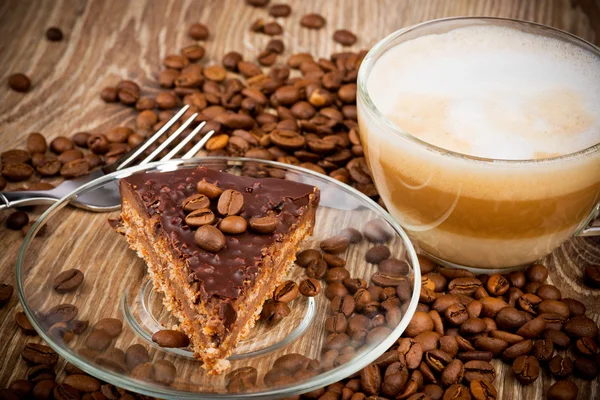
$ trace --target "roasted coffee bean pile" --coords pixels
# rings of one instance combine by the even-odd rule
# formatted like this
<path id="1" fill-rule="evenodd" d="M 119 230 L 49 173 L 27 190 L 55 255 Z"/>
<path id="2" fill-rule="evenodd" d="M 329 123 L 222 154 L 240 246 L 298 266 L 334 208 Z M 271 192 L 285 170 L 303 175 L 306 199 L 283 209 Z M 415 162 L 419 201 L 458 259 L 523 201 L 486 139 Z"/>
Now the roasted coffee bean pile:
<path id="1" fill-rule="evenodd" d="M 583 379 L 597 379 L 600 367 L 599 336 L 598 326 L 586 315 L 585 305 L 573 299 L 563 298 L 557 287 L 545 283 L 549 272 L 544 265 L 535 265 L 522 272 L 477 276 L 467 271 L 441 267 L 420 256 L 423 277 L 419 303 L 416 312 L 401 339 L 377 360 L 358 373 L 330 386 L 293 398 L 320 399 L 385 399 L 389 398 L 429 400 L 444 399 L 465 399 L 490 400 L 498 398 L 494 382 L 498 378 L 491 359 L 498 358 L 511 365 L 514 378 L 524 386 L 533 383 L 545 372 L 557 380 L 547 391 L 547 399 L 577 399 L 578 387 L 569 379 L 572 374 Z M 332 306 L 337 312 L 326 321 L 326 329 L 331 332 L 350 332 L 352 321 L 345 318 L 344 305 L 339 296 L 332 298 Z M 366 292 L 374 299 L 372 291 L 384 293 L 388 287 L 395 288 L 399 299 L 402 292 L 391 281 L 381 286 L 373 275 L 370 286 L 365 281 Z M 318 252 L 307 250 L 298 255 L 298 263 L 307 264 L 318 257 Z M 353 300 L 356 308 L 361 302 L 366 308 L 370 303 L 360 293 L 363 288 L 354 292 Z M 390 266 L 394 261 L 386 257 L 378 265 L 380 273 L 388 275 Z M 327 368 L 331 360 L 325 347 L 320 368 Z M 376 316 L 360 325 L 361 329 L 371 329 Z M 389 314 L 385 305 L 387 298 L 378 306 Z M 405 266 L 398 269 L 406 274 Z M 301 372 L 309 376 L 314 372 Z"/>
<path id="2" fill-rule="evenodd" d="M 70 400 L 75 399 L 95 400 L 102 399 L 147 399 L 148 397 L 126 391 L 113 385 L 98 380 L 68 362 L 64 368 L 64 377 L 60 383 L 57 379 L 57 369 L 61 363 L 58 355 L 53 349 L 45 345 L 36 343 L 28 343 L 21 353 L 21 358 L 29 367 L 26 373 L 26 379 L 14 380 L 7 388 L 0 390 L 0 399 Z M 124 351 L 114 346 L 114 342 L 121 333 L 123 325 L 121 320 L 114 318 L 103 318 L 95 323 L 85 339 L 83 348 L 78 349 L 80 355 L 93 361 L 97 364 L 121 374 L 128 374 L 134 378 L 167 386 L 173 383 L 177 374 L 176 367 L 166 359 L 152 361 L 146 347 L 140 344 L 132 344 Z M 60 304 L 47 311 L 42 317 L 42 322 L 47 332 L 58 340 L 69 342 L 77 335 L 81 335 L 88 331 L 89 324 L 87 320 L 76 320 L 78 308 L 69 304 Z M 52 282 L 52 286 L 58 293 L 66 293 L 76 291 L 83 283 L 84 275 L 80 270 L 72 269 L 58 274 Z M 178 331 L 164 330 L 155 333 L 153 340 L 163 347 L 186 347 L 189 342 L 187 337 Z M 35 335 L 36 333 L 24 312 L 16 312 L 14 321 L 25 335 Z M 12 296 L 12 286 L 0 285 L 0 305 Z"/>

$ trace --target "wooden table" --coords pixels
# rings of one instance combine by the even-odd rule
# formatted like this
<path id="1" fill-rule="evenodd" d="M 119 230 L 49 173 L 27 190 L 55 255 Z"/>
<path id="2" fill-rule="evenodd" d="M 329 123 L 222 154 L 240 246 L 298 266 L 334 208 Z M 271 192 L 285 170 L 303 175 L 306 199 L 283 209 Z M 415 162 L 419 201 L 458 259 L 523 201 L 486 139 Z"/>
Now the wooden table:
<path id="1" fill-rule="evenodd" d="M 149 93 L 157 92 L 156 78 L 164 56 L 191 42 L 186 33 L 190 22 L 204 22 L 213 32 L 205 44 L 207 51 L 205 63 L 219 61 L 225 52 L 235 49 L 251 59 L 267 44 L 268 37 L 251 33 L 247 27 L 257 18 L 266 16 L 265 10 L 244 6 L 242 0 L 210 1 L 108 0 L 104 1 L 60 0 L 53 1 L 5 0 L 0 3 L 0 78 L 0 150 L 24 146 L 27 134 L 36 131 L 41 132 L 49 139 L 59 135 L 69 136 L 76 131 L 102 132 L 119 124 L 131 123 L 135 114 L 130 109 L 103 103 L 97 95 L 104 86 L 116 84 L 121 78 L 132 78 Z M 357 49 L 368 48 L 381 38 L 399 28 L 430 19 L 461 15 L 484 15 L 517 18 L 548 24 L 571 32 L 600 45 L 600 0 L 542 0 L 536 1 L 506 0 L 502 1 L 450 0 L 307 0 L 294 2 L 292 17 L 281 20 L 285 30 L 284 39 L 288 52 L 308 51 L 315 55 L 325 56 L 343 48 L 331 40 L 333 30 L 346 27 L 358 34 Z M 550 281 L 559 287 L 565 297 L 573 297 L 585 303 L 592 318 L 600 322 L 600 290 L 591 290 L 581 284 L 582 271 L 586 265 L 600 262 L 600 238 L 578 239 L 569 242 L 544 261 L 551 268 Z M 23 346 L 32 339 L 21 334 L 14 321 L 14 314 L 20 307 L 15 293 L 9 305 L 0 310 L 0 388 L 24 376 L 26 365 L 19 357 Z M 499 370 L 497 382 L 501 399 L 542 398 L 552 381 L 547 375 L 528 387 L 523 387 L 514 380 L 509 368 L 497 362 Z M 22 238 L 21 233 L 7 230 L 3 226 L 9 211 L 0 212 L 0 282 L 14 284 L 14 265 Z M 6 78 L 14 72 L 23 72 L 32 78 L 33 89 L 25 95 L 6 89 Z M 299 28 L 299 20 L 302 15 L 313 11 L 323 14 L 328 20 L 325 31 L 317 32 Z M 600 381 L 587 382 L 576 380 L 580 390 L 579 400 L 600 398 Z M 44 37 L 48 26 L 59 26 L 66 36 L 62 42 L 49 42 Z M 39 206 L 30 213 L 38 216 L 43 209 Z M 10 190 L 20 185 L 9 184 Z"/>

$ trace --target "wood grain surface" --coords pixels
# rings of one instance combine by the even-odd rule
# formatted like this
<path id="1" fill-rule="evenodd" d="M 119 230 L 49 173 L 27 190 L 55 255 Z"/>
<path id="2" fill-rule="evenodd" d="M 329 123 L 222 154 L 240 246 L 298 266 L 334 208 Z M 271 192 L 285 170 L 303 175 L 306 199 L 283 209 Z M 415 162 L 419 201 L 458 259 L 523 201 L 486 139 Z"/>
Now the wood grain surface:
<path id="1" fill-rule="evenodd" d="M 121 0 L 92 1 L 78 0 L 0 0 L 0 147 L 0 151 L 24 146 L 28 132 L 41 132 L 49 139 L 61 135 L 69 136 L 77 131 L 104 132 L 120 124 L 133 126 L 134 111 L 119 105 L 102 103 L 98 95 L 103 86 L 114 85 L 122 78 L 133 79 L 142 86 L 142 93 L 158 93 L 156 78 L 161 68 L 161 59 L 193 41 L 187 36 L 187 27 L 194 22 L 203 22 L 211 29 L 211 36 L 204 44 L 207 50 L 204 64 L 219 62 L 223 54 L 231 50 L 239 51 L 251 60 L 270 38 L 249 32 L 248 27 L 257 17 L 266 17 L 266 10 L 247 7 L 242 0 L 205 1 Z M 293 6 L 293 15 L 280 21 L 285 31 L 286 53 L 305 51 L 322 57 L 344 48 L 330 39 L 335 29 L 344 28 L 352 30 L 360 38 L 354 49 L 368 49 L 379 39 L 399 28 L 435 18 L 463 15 L 483 15 L 516 18 L 540 22 L 565 30 L 600 45 L 600 0 L 590 0 L 325 0 L 285 1 Z M 587 265 L 600 262 L 600 238 L 575 238 L 543 260 L 551 270 L 550 281 L 561 289 L 564 297 L 572 297 L 585 303 L 594 321 L 600 322 L 600 290 L 592 290 L 582 285 L 582 269 Z M 20 309 L 15 292 L 9 304 L 0 310 L 0 388 L 25 375 L 26 366 L 19 354 L 26 342 L 38 340 L 21 334 L 14 321 L 14 313 Z M 507 366 L 496 362 L 499 374 L 496 382 L 501 399 L 542 398 L 553 380 L 547 374 L 526 388 L 516 382 Z M 14 267 L 22 237 L 20 232 L 8 231 L 3 226 L 9 211 L 0 212 L 0 282 L 14 284 Z M 7 76 L 17 72 L 26 73 L 32 80 L 32 90 L 25 94 L 10 91 L 6 85 Z M 298 21 L 303 14 L 314 11 L 323 14 L 328 21 L 325 29 L 317 32 L 301 28 Z M 580 400 L 600 398 L 600 381 L 587 382 L 577 379 Z M 48 26 L 59 26 L 66 36 L 62 42 L 49 42 L 44 38 Z M 32 216 L 40 215 L 43 208 L 30 209 Z M 9 189 L 17 188 L 20 184 L 9 184 Z M 84 261 L 86 254 L 76 254 Z"/>

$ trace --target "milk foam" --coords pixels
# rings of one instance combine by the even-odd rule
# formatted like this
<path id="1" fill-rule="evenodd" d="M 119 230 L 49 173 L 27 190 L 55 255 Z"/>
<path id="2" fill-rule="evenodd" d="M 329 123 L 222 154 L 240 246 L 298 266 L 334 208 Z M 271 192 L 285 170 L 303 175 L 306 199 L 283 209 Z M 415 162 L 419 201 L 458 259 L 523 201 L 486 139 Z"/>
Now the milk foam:
<path id="1" fill-rule="evenodd" d="M 507 28 L 482 26 L 461 28 L 443 34 L 423 36 L 398 45 L 388 51 L 375 63 L 367 82 L 369 93 L 377 108 L 401 129 L 427 142 L 446 149 L 474 156 L 501 159 L 520 159 L 543 158 L 572 153 L 589 147 L 600 142 L 600 57 L 568 43 Z"/>

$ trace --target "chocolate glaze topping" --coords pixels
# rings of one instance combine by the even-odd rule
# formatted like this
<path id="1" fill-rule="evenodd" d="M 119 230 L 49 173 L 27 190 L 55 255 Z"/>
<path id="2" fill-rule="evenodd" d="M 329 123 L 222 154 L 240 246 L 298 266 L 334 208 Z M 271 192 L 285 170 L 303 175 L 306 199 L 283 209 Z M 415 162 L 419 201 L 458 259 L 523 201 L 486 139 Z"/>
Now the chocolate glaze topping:
<path id="1" fill-rule="evenodd" d="M 159 214 L 160 222 L 156 229 L 158 234 L 163 233 L 170 239 L 172 246 L 188 267 L 190 283 L 197 288 L 199 295 L 206 301 L 237 299 L 253 284 L 260 267 L 264 249 L 276 241 L 281 241 L 294 225 L 309 203 L 309 195 L 314 193 L 315 187 L 287 180 L 270 178 L 259 179 L 250 177 L 238 176 L 201 167 L 162 172 L 141 172 L 122 179 L 131 186 L 144 204 L 149 216 Z M 203 179 L 224 189 L 236 189 L 244 195 L 244 205 L 240 215 L 248 220 L 252 217 L 260 217 L 270 214 L 276 215 L 280 222 L 278 228 L 271 234 L 259 234 L 250 230 L 238 235 L 226 235 L 227 246 L 216 254 L 203 250 L 196 245 L 194 239 L 194 231 L 185 222 L 185 213 L 182 208 L 182 200 L 191 195 L 197 193 L 196 184 Z M 230 315 L 231 307 L 221 306 L 220 311 L 221 317 L 231 324 L 235 318 Z M 216 208 L 217 202 L 211 201 L 211 208 L 215 215 L 220 216 Z"/>

